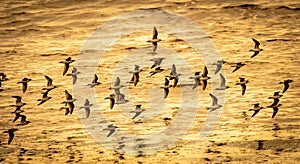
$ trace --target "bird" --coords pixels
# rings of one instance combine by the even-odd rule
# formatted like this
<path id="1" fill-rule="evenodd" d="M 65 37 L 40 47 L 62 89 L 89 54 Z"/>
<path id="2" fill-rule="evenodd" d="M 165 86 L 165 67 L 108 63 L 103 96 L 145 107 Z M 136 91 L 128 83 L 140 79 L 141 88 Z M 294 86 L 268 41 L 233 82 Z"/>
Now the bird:
<path id="1" fill-rule="evenodd" d="M 115 94 L 110 94 L 110 96 L 105 98 L 105 100 L 108 99 L 110 100 L 110 109 L 113 109 L 115 102 Z"/>
<path id="2" fill-rule="evenodd" d="M 154 63 L 151 67 L 151 69 L 155 67 L 160 66 L 162 62 L 165 58 L 153 58 L 155 59 L 151 59 L 150 61 L 154 61 Z"/>
<path id="3" fill-rule="evenodd" d="M 163 71 L 165 70 L 163 69 L 158 66 L 158 67 L 155 68 L 155 70 L 150 71 L 150 77 L 154 75 Z"/>
<path id="4" fill-rule="evenodd" d="M 169 88 L 173 86 L 171 85 L 169 85 L 169 81 L 166 77 L 165 80 L 164 86 L 160 87 L 164 89 L 164 99 L 166 99 L 169 93 Z"/>
<path id="5" fill-rule="evenodd" d="M 91 87 L 91 88 L 96 86 L 97 85 L 101 84 L 102 83 L 98 82 L 98 77 L 95 73 L 94 78 L 90 84 L 87 85 Z"/>
<path id="6" fill-rule="evenodd" d="M 152 40 L 148 40 L 147 42 L 151 42 L 153 44 L 153 48 L 152 53 L 154 54 L 156 51 L 157 47 L 157 43 L 161 41 L 161 39 L 158 39 L 158 32 L 156 27 L 154 25 L 153 31 Z"/>
<path id="7" fill-rule="evenodd" d="M 203 86 L 202 87 L 203 91 L 206 89 L 207 85 L 207 80 L 211 79 L 210 78 L 209 76 L 208 78 L 208 70 L 206 66 L 205 65 L 204 70 L 200 78 L 200 79 L 202 82 Z"/>
<path id="8" fill-rule="evenodd" d="M 67 76 L 72 76 L 73 81 L 72 82 L 72 83 L 74 86 L 77 80 L 77 75 L 81 73 L 79 72 L 78 72 L 76 67 L 73 67 L 72 73 L 71 74 L 67 74 Z"/>
<path id="9" fill-rule="evenodd" d="M 220 73 L 220 77 L 221 81 L 220 85 L 217 89 L 216 87 L 216 90 L 224 90 L 230 87 L 228 86 L 226 86 L 226 80 L 222 73 Z"/>
<path id="10" fill-rule="evenodd" d="M 177 73 L 175 64 L 173 64 L 171 70 L 170 75 L 164 77 L 169 77 L 169 80 L 174 80 L 174 82 L 172 86 L 175 88 L 177 85 L 179 80 L 179 76 L 182 75 Z"/>
<path id="11" fill-rule="evenodd" d="M 250 57 L 252 58 L 258 55 L 260 51 L 263 51 L 263 49 L 259 48 L 260 43 L 258 43 L 260 42 L 255 39 L 253 37 L 252 40 L 253 40 L 255 44 L 254 49 L 251 49 L 249 50 L 255 53 Z"/>
<path id="12" fill-rule="evenodd" d="M 108 137 L 112 135 L 112 134 L 117 130 L 115 129 L 119 127 L 112 125 L 114 124 L 111 124 L 107 126 L 108 127 L 102 130 L 109 130 L 110 131 L 108 135 L 106 136 Z"/>
<path id="13" fill-rule="evenodd" d="M 63 104 L 68 105 L 69 109 L 69 113 L 72 114 L 75 106 L 74 105 L 74 101 L 77 99 L 73 99 L 72 95 L 66 90 L 65 91 L 66 100 L 61 103 L 65 103 Z"/>
<path id="14" fill-rule="evenodd" d="M 274 92 L 273 96 L 269 97 L 269 99 L 273 99 L 274 100 L 273 103 L 269 106 L 267 106 L 271 108 L 279 103 L 279 97 L 280 99 L 283 95 L 278 94 L 281 92 L 279 91 L 275 92 Z"/>
<path id="15" fill-rule="evenodd" d="M 61 61 L 58 63 L 63 63 L 64 65 L 63 76 L 66 74 L 69 68 L 69 64 L 75 61 L 74 59 L 73 61 L 71 57 L 67 57 L 69 58 L 65 59 L 65 61 Z"/>
<path id="16" fill-rule="evenodd" d="M 139 81 L 139 73 L 144 70 L 140 69 L 140 66 L 136 65 L 135 66 L 134 71 L 129 72 L 134 74 L 133 75 L 130 82 L 135 84 L 133 85 L 136 86 Z"/>
<path id="17" fill-rule="evenodd" d="M 244 95 L 246 91 L 246 84 L 250 81 L 246 80 L 244 79 L 246 78 L 239 77 L 240 81 L 236 82 L 236 85 L 241 85 L 242 89 L 242 95 Z"/>
<path id="18" fill-rule="evenodd" d="M 10 128 L 12 129 L 7 129 L 9 130 L 2 132 L 4 133 L 8 133 L 9 134 L 8 145 L 11 143 L 14 138 L 14 132 L 18 130 L 17 128 Z"/>
<path id="19" fill-rule="evenodd" d="M 53 97 L 49 97 L 48 95 L 49 91 L 45 91 L 47 92 L 44 92 L 42 97 L 43 98 L 36 100 L 41 102 L 38 104 L 38 106 L 44 103 L 52 98 Z"/>
<path id="20" fill-rule="evenodd" d="M 282 81 L 284 82 L 279 82 L 279 84 L 284 84 L 284 87 L 282 93 L 285 93 L 289 87 L 289 83 L 295 82 L 294 81 L 289 79 L 287 80 Z"/>
<path id="21" fill-rule="evenodd" d="M 213 111 L 223 106 L 218 104 L 218 100 L 216 96 L 210 93 L 211 94 L 209 94 L 212 99 L 212 103 L 211 107 L 206 108 L 209 109 L 211 111 Z"/>
<path id="22" fill-rule="evenodd" d="M 247 64 L 240 62 L 236 63 L 234 63 L 236 64 L 230 67 L 235 67 L 235 68 L 232 72 L 232 73 L 235 72 L 245 65 Z"/>
<path id="23" fill-rule="evenodd" d="M 275 117 L 279 110 L 279 107 L 283 104 L 277 104 L 272 107 L 273 108 L 273 112 L 272 117 L 273 119 Z"/>
<path id="24" fill-rule="evenodd" d="M 89 117 L 90 113 L 90 107 L 94 105 L 92 103 L 91 105 L 88 99 L 86 99 L 84 104 L 85 105 L 79 108 L 81 109 L 85 109 L 86 117 L 87 119 Z"/>
<path id="25" fill-rule="evenodd" d="M 121 85 L 121 81 L 119 77 L 117 77 L 115 81 L 113 86 L 108 88 L 111 90 L 114 90 L 116 94 L 120 94 L 120 90 L 122 87 L 126 87 L 123 85 Z"/>
<path id="26" fill-rule="evenodd" d="M 136 106 L 135 110 L 130 112 L 131 113 L 135 113 L 135 115 L 131 118 L 134 119 L 140 115 L 145 109 L 142 109 L 141 106 L 143 105 L 136 105 Z"/>
<path id="27" fill-rule="evenodd" d="M 42 90 L 46 90 L 46 92 L 48 92 L 58 87 L 53 85 L 52 84 L 53 81 L 50 77 L 46 75 L 43 77 L 45 77 L 47 81 L 47 85 L 46 88 L 42 88 Z"/>
<path id="28" fill-rule="evenodd" d="M 16 83 L 19 84 L 21 83 L 22 85 L 22 89 L 23 93 L 25 93 L 27 89 L 28 83 L 29 82 L 33 79 L 26 78 L 26 77 L 22 79 L 23 80 Z"/>
<path id="29" fill-rule="evenodd" d="M 17 107 L 21 107 L 27 104 L 22 102 L 22 97 L 20 96 L 13 96 L 11 97 L 16 98 L 16 102 L 14 106 L 13 104 L 12 106 Z"/>
<path id="30" fill-rule="evenodd" d="M 219 60 L 217 62 L 212 64 L 212 65 L 216 65 L 217 67 L 215 71 L 215 75 L 216 74 L 222 69 L 223 61 Z"/>
<path id="31" fill-rule="evenodd" d="M 10 80 L 8 79 L 6 74 L 2 72 L 0 72 L 0 81 L 5 81 Z"/>
<path id="32" fill-rule="evenodd" d="M 264 108 L 260 106 L 259 103 L 253 104 L 254 106 L 254 108 L 253 109 L 249 109 L 249 111 L 254 111 L 253 115 L 250 117 L 253 117 L 262 109 Z"/>

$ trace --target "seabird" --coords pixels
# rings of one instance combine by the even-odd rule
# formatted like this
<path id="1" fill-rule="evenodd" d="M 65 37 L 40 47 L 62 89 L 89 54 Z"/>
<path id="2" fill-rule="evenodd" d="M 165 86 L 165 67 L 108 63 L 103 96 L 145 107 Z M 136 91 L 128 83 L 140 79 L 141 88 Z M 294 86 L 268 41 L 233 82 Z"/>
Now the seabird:
<path id="1" fill-rule="evenodd" d="M 213 111 L 223 106 L 218 104 L 218 100 L 217 97 L 210 93 L 211 94 L 209 94 L 212 99 L 212 103 L 211 107 L 206 108 L 209 109 L 211 111 Z"/>
<path id="2" fill-rule="evenodd" d="M 246 78 L 239 77 L 240 81 L 235 83 L 237 84 L 235 85 L 241 85 L 242 89 L 242 95 L 244 95 L 246 90 L 246 84 L 250 81 L 246 80 L 244 79 Z"/>
<path id="3" fill-rule="evenodd" d="M 58 87 L 53 85 L 52 84 L 53 81 L 49 76 L 45 75 L 45 77 L 47 81 L 47 87 L 42 89 L 42 90 L 46 90 L 46 92 L 48 92 Z"/>
<path id="4" fill-rule="evenodd" d="M 216 88 L 216 90 L 224 90 L 230 87 L 228 86 L 226 86 L 226 80 L 222 73 L 220 73 L 220 77 L 221 81 L 220 86 L 219 88 Z"/>
<path id="5" fill-rule="evenodd" d="M 153 45 L 153 49 L 152 53 L 154 54 L 156 51 L 157 47 L 157 43 L 162 40 L 160 39 L 158 39 L 158 32 L 156 27 L 154 26 L 152 38 L 152 40 L 148 40 L 147 42 L 151 42 Z"/>
<path id="6" fill-rule="evenodd" d="M 66 74 L 69 68 L 69 64 L 75 61 L 74 59 L 73 61 L 71 57 L 68 57 L 65 61 L 61 61 L 58 63 L 64 63 L 64 67 L 63 74 L 64 76 Z"/>
<path id="7" fill-rule="evenodd" d="M 250 57 L 252 58 L 258 55 L 260 51 L 263 51 L 263 49 L 259 48 L 260 43 L 255 39 L 253 37 L 252 40 L 253 40 L 255 44 L 254 49 L 251 49 L 249 50 L 254 52 L 254 54 Z"/>
<path id="8" fill-rule="evenodd" d="M 176 71 L 176 67 L 174 63 L 172 66 L 172 68 L 169 76 L 165 76 L 165 77 L 169 77 L 170 80 L 174 80 L 173 87 L 175 88 L 177 85 L 179 80 L 179 76 L 182 74 L 178 74 Z"/>
<path id="9" fill-rule="evenodd" d="M 14 132 L 18 130 L 19 129 L 13 128 L 9 129 L 8 130 L 3 132 L 4 133 L 8 133 L 9 134 L 8 145 L 11 143 L 14 138 Z"/>
<path id="10" fill-rule="evenodd" d="M 154 75 L 163 71 L 165 69 L 163 69 L 158 66 L 158 67 L 155 68 L 155 70 L 150 71 L 150 77 Z"/>
<path id="11" fill-rule="evenodd" d="M 272 107 L 273 108 L 273 112 L 272 117 L 273 119 L 275 117 L 279 110 L 279 108 L 281 105 L 282 104 L 277 104 Z"/>
<path id="12" fill-rule="evenodd" d="M 2 72 L 0 72 L 0 81 L 5 81 L 10 80 L 8 79 L 6 74 Z"/>
<path id="13" fill-rule="evenodd" d="M 173 86 L 171 85 L 169 85 L 169 81 L 166 77 L 165 80 L 164 86 L 160 87 L 164 89 L 164 99 L 166 99 L 169 93 L 169 88 Z"/>
<path id="14" fill-rule="evenodd" d="M 112 90 L 113 89 L 114 90 L 116 94 L 120 94 L 120 90 L 122 87 L 126 87 L 123 85 L 121 85 L 121 81 L 119 77 L 117 77 L 113 86 L 108 89 Z"/>
<path id="15" fill-rule="evenodd" d="M 92 84 L 88 84 L 88 86 L 92 87 L 96 87 L 94 86 L 98 85 L 102 83 L 98 82 L 98 77 L 95 73 L 94 78 L 91 83 Z"/>
<path id="16" fill-rule="evenodd" d="M 110 100 L 110 109 L 113 109 L 115 102 L 115 94 L 111 94 L 110 96 L 105 98 L 105 100 L 108 99 Z"/>
<path id="17" fill-rule="evenodd" d="M 259 103 L 253 104 L 254 106 L 254 108 L 253 109 L 249 109 L 249 111 L 254 111 L 253 115 L 250 117 L 253 117 L 262 109 L 264 108 L 260 106 Z"/>
<path id="18" fill-rule="evenodd" d="M 22 81 L 16 83 L 19 84 L 21 83 L 22 85 L 22 89 L 23 93 L 25 93 L 27 89 L 28 83 L 29 82 L 33 79 L 26 78 L 26 77 L 22 79 Z"/>
<path id="19" fill-rule="evenodd" d="M 205 65 L 204 70 L 200 78 L 200 79 L 203 83 L 203 88 L 202 86 L 203 91 L 206 89 L 207 85 L 207 80 L 211 79 L 210 78 L 209 76 L 208 78 L 208 70 L 206 66 Z"/>
<path id="20" fill-rule="evenodd" d="M 140 69 L 140 66 L 136 65 L 135 66 L 134 71 L 132 72 L 133 71 L 129 72 L 134 74 L 133 75 L 130 82 L 135 84 L 133 85 L 136 86 L 139 81 L 139 73 L 144 70 Z"/>
<path id="21" fill-rule="evenodd" d="M 151 59 L 150 61 L 154 61 L 154 63 L 151 67 L 151 69 L 155 67 L 160 66 L 160 65 L 165 58 L 153 58 L 155 59 Z"/>
<path id="22" fill-rule="evenodd" d="M 17 126 L 24 125 L 26 125 L 30 123 L 31 122 L 26 120 L 26 116 L 24 115 L 20 115 L 21 119 L 21 123 L 19 124 L 17 124 Z"/>
<path id="23" fill-rule="evenodd" d="M 73 99 L 72 95 L 66 90 L 65 91 L 66 101 L 61 102 L 64 103 L 66 106 L 66 103 L 69 107 L 69 111 L 70 109 L 69 113 L 72 114 L 74 109 L 74 101 L 77 99 Z"/>
<path id="24" fill-rule="evenodd" d="M 36 100 L 41 102 L 38 104 L 38 106 L 44 103 L 52 98 L 53 97 L 49 97 L 48 95 L 49 91 L 45 91 L 47 92 L 44 92 L 42 97 L 43 98 Z"/>
<path id="25" fill-rule="evenodd" d="M 289 83 L 292 83 L 294 81 L 289 79 L 287 80 L 282 81 L 284 82 L 279 82 L 279 84 L 284 84 L 284 87 L 282 93 L 285 93 L 289 87 Z"/>
<path id="26" fill-rule="evenodd" d="M 89 100 L 87 99 L 86 99 L 84 104 L 85 105 L 79 108 L 81 109 L 85 109 L 86 117 L 88 118 L 90 114 L 90 107 L 94 104 L 90 104 Z"/>
<path id="27" fill-rule="evenodd" d="M 71 74 L 67 74 L 67 76 L 72 76 L 73 81 L 72 83 L 74 86 L 77 80 L 77 75 L 81 73 L 79 72 L 78 72 L 76 67 L 73 67 L 72 73 Z"/>
<path id="28" fill-rule="evenodd" d="M 236 67 L 235 68 L 232 72 L 232 73 L 238 70 L 245 65 L 247 64 L 240 62 L 237 63 L 236 62 L 234 66 L 230 66 L 232 67 Z"/>
<path id="29" fill-rule="evenodd" d="M 223 61 L 219 60 L 215 63 L 212 64 L 217 66 L 217 67 L 215 71 L 215 75 L 216 74 L 222 69 Z"/>
<path id="30" fill-rule="evenodd" d="M 268 107 L 272 108 L 273 107 L 279 103 L 279 98 L 280 98 L 284 95 L 280 95 L 279 92 L 281 91 L 276 91 L 278 92 L 274 92 L 273 96 L 269 97 L 269 99 L 273 99 L 274 100 L 273 103 L 269 106 Z"/>
<path id="31" fill-rule="evenodd" d="M 107 126 L 108 127 L 102 130 L 109 130 L 110 131 L 108 135 L 106 136 L 108 137 L 112 135 L 116 130 L 117 126 L 115 126 L 112 124 L 111 124 Z"/>
<path id="32" fill-rule="evenodd" d="M 131 118 L 134 119 L 140 115 L 145 109 L 141 109 L 141 106 L 143 105 L 136 105 L 135 111 L 131 111 L 130 113 L 135 113 L 135 115 Z"/>

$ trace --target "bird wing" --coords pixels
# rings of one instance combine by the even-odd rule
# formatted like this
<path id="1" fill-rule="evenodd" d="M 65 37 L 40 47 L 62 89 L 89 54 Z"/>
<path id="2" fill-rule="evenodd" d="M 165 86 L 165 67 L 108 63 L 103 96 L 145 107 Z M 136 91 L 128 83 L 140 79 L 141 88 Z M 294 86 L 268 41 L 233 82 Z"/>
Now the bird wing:
<path id="1" fill-rule="evenodd" d="M 118 77 L 117 76 L 114 86 L 119 86 L 120 84 L 120 78 Z"/>
<path id="2" fill-rule="evenodd" d="M 153 42 L 152 45 L 153 43 L 153 48 L 152 52 L 155 53 L 157 49 L 157 42 Z"/>
<path id="3" fill-rule="evenodd" d="M 254 48 L 259 48 L 260 43 L 255 39 L 253 37 L 252 40 L 253 40 L 255 44 Z"/>
<path id="4" fill-rule="evenodd" d="M 27 82 L 23 83 L 22 84 L 22 89 L 23 93 L 25 93 L 27 89 Z"/>
<path id="5" fill-rule="evenodd" d="M 225 87 L 226 85 L 226 80 L 224 76 L 222 75 L 224 74 L 220 74 L 220 76 L 221 82 L 220 87 Z"/>
<path id="6" fill-rule="evenodd" d="M 210 93 L 211 94 L 209 94 L 212 99 L 212 106 L 216 106 L 218 101 L 218 100 L 214 95 Z"/>
<path id="7" fill-rule="evenodd" d="M 153 39 L 157 39 L 158 37 L 158 32 L 156 27 L 154 27 L 153 32 L 152 40 Z"/>
<path id="8" fill-rule="evenodd" d="M 9 134 L 8 145 L 11 143 L 14 138 L 14 132 L 12 131 L 13 132 L 9 132 Z"/>
<path id="9" fill-rule="evenodd" d="M 250 117 L 254 117 L 259 111 L 260 110 L 255 110 L 252 116 Z"/>
<path id="10" fill-rule="evenodd" d="M 89 100 L 87 99 L 86 98 L 84 106 L 88 106 L 89 104 Z"/>
<path id="11" fill-rule="evenodd" d="M 259 51 L 255 51 L 253 55 L 250 57 L 252 58 L 258 55 L 259 53 Z"/>
<path id="12" fill-rule="evenodd" d="M 215 74 L 216 74 L 221 70 L 222 66 L 222 64 L 217 64 L 217 69 L 216 67 Z"/>
<path id="13" fill-rule="evenodd" d="M 21 117 L 21 123 L 27 122 L 26 121 L 26 116 L 24 115 L 20 115 Z"/>
<path id="14" fill-rule="evenodd" d="M 175 88 L 177 86 L 179 78 L 177 76 L 176 78 L 175 76 L 174 81 L 173 87 Z"/>
<path id="15" fill-rule="evenodd" d="M 206 89 L 207 85 L 207 80 L 203 80 L 202 83 L 203 81 L 203 88 L 202 86 L 203 91 Z"/>
<path id="16" fill-rule="evenodd" d="M 113 109 L 115 103 L 115 99 L 114 98 L 110 98 L 110 109 Z"/>
<path id="17" fill-rule="evenodd" d="M 72 114 L 74 109 L 74 103 L 73 102 L 69 102 L 68 104 L 69 106 L 70 114 Z"/>
<path id="18" fill-rule="evenodd" d="M 89 118 L 90 112 L 90 108 L 85 108 L 86 117 Z"/>
<path id="19" fill-rule="evenodd" d="M 16 98 L 16 103 L 20 103 L 22 99 L 22 97 L 20 96 L 13 96 L 11 97 Z"/>
<path id="20" fill-rule="evenodd" d="M 67 100 L 72 100 L 72 96 L 66 89 L 65 91 L 65 95 Z"/>
<path id="21" fill-rule="evenodd" d="M 15 113 L 15 117 L 13 121 L 13 122 L 17 121 L 20 116 L 20 113 Z"/>
<path id="22" fill-rule="evenodd" d="M 63 74 L 64 76 L 67 72 L 69 68 L 69 63 L 65 63 L 64 66 Z"/>
<path id="23" fill-rule="evenodd" d="M 279 110 L 279 108 L 277 107 L 273 107 L 273 111 L 272 118 L 274 118 L 278 112 Z"/>
<path id="24" fill-rule="evenodd" d="M 73 75 L 72 78 L 73 78 L 73 82 L 72 82 L 74 86 L 77 80 L 77 75 Z"/>
<path id="25" fill-rule="evenodd" d="M 134 80 L 134 86 L 136 86 L 139 81 L 139 73 L 138 72 L 133 74 Z"/>
<path id="26" fill-rule="evenodd" d="M 208 70 L 206 66 L 205 65 L 203 72 L 203 74 L 201 74 L 205 77 L 207 77 L 208 74 Z"/>
<path id="27" fill-rule="evenodd" d="M 164 88 L 164 99 L 166 99 L 169 93 L 169 88 Z"/>
<path id="28" fill-rule="evenodd" d="M 284 84 L 284 88 L 282 93 L 285 93 L 289 87 L 289 83 L 285 82 Z"/>
<path id="29" fill-rule="evenodd" d="M 273 103 L 268 107 L 272 107 L 278 104 L 279 102 L 279 98 L 274 98 L 274 99 Z"/>
<path id="30" fill-rule="evenodd" d="M 176 75 L 176 68 L 175 64 L 172 65 L 171 74 Z"/>
<path id="31" fill-rule="evenodd" d="M 244 84 L 241 85 L 242 89 L 242 95 L 244 95 L 246 90 L 246 85 Z"/>
<path id="32" fill-rule="evenodd" d="M 70 113 L 70 109 L 68 108 L 64 108 L 66 109 L 65 114 L 66 115 L 68 115 Z"/>
<path id="33" fill-rule="evenodd" d="M 169 81 L 166 77 L 165 80 L 164 86 L 165 84 L 165 86 L 169 86 Z"/>
<path id="34" fill-rule="evenodd" d="M 47 86 L 51 86 L 52 85 L 52 81 L 53 81 L 50 77 L 45 75 L 45 77 L 47 81 Z"/>

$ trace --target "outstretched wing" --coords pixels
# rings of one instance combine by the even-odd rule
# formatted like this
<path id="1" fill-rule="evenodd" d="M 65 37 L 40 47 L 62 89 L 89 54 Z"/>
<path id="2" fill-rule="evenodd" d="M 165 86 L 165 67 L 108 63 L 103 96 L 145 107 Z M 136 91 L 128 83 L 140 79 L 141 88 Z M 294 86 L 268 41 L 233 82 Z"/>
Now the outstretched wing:
<path id="1" fill-rule="evenodd" d="M 254 48 L 257 49 L 258 49 L 260 44 L 256 39 L 252 38 L 252 40 L 253 40 L 255 44 Z"/>
<path id="2" fill-rule="evenodd" d="M 152 39 L 157 39 L 158 37 L 158 32 L 156 27 L 154 27 L 153 31 L 153 35 Z"/>
<path id="3" fill-rule="evenodd" d="M 211 94 L 209 94 L 212 99 L 212 106 L 216 106 L 218 101 L 218 100 L 214 95 L 210 93 Z"/>
<path id="4" fill-rule="evenodd" d="M 51 86 L 52 85 L 52 81 L 53 81 L 49 76 L 45 75 L 45 77 L 47 81 L 47 86 Z"/>

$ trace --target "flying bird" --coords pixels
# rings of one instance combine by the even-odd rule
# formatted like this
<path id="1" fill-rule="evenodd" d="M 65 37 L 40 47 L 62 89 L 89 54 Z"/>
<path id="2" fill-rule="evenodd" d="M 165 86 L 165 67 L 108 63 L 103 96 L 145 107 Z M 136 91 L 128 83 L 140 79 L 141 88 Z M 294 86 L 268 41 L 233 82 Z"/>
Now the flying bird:
<path id="1" fill-rule="evenodd" d="M 207 85 L 207 80 L 211 79 L 210 78 L 209 76 L 208 78 L 208 70 L 206 66 L 205 65 L 204 70 L 200 78 L 201 82 L 202 80 L 203 88 L 202 86 L 203 91 L 206 89 Z"/>
<path id="2" fill-rule="evenodd" d="M 74 86 L 77 80 L 77 75 L 81 73 L 79 72 L 78 71 L 76 67 L 73 67 L 72 73 L 71 74 L 67 74 L 67 76 L 72 76 L 73 81 L 72 82 L 72 83 Z"/>
<path id="3" fill-rule="evenodd" d="M 45 91 L 48 92 L 58 87 L 56 85 L 55 87 L 52 83 L 53 81 L 49 76 L 45 75 L 46 81 L 47 79 L 47 84 L 46 88 L 41 89 L 43 90 L 47 90 Z"/>
<path id="4" fill-rule="evenodd" d="M 254 49 L 251 49 L 249 50 L 255 53 L 250 57 L 252 58 L 258 55 L 260 51 L 263 51 L 263 49 L 259 48 L 260 43 L 255 39 L 253 37 L 252 40 L 253 40 L 255 44 Z"/>
<path id="5" fill-rule="evenodd" d="M 232 73 L 235 72 L 245 65 L 247 64 L 240 62 L 236 63 L 234 63 L 236 64 L 230 67 L 235 67 L 235 68 L 232 72 Z"/>
<path id="6" fill-rule="evenodd" d="M 45 91 L 47 92 L 44 92 L 42 97 L 43 98 L 36 100 L 41 102 L 38 104 L 38 106 L 44 103 L 52 98 L 53 97 L 49 97 L 48 95 L 49 91 Z"/>
<path id="7" fill-rule="evenodd" d="M 173 86 L 169 85 L 169 81 L 166 77 L 165 80 L 164 86 L 160 87 L 164 89 L 164 99 L 166 99 L 169 93 L 169 88 Z"/>
<path id="8" fill-rule="evenodd" d="M 269 106 L 267 106 L 271 108 L 275 106 L 279 103 L 279 98 L 280 98 L 284 95 L 280 95 L 279 92 L 279 91 L 275 92 L 274 92 L 273 96 L 269 97 L 269 99 L 273 99 L 274 100 L 273 103 Z"/>
<path id="9" fill-rule="evenodd" d="M 284 84 L 284 87 L 282 93 L 285 93 L 288 89 L 290 85 L 288 85 L 294 81 L 289 79 L 287 80 L 282 81 L 284 82 L 279 82 L 279 84 Z"/>
<path id="10" fill-rule="evenodd" d="M 11 143 L 14 138 L 14 132 L 18 130 L 19 129 L 13 128 L 9 129 L 8 130 L 3 132 L 4 133 L 8 133 L 9 134 L 8 145 Z"/>
<path id="11" fill-rule="evenodd" d="M 94 86 L 98 85 L 102 83 L 98 82 L 98 77 L 95 73 L 94 78 L 90 84 L 88 84 L 88 86 L 92 87 L 96 87 Z"/>
<path id="12" fill-rule="evenodd" d="M 220 73 L 220 78 L 221 80 L 220 87 L 216 88 L 216 90 L 224 90 L 230 87 L 228 86 L 226 86 L 226 80 L 222 73 Z"/>
<path id="13" fill-rule="evenodd" d="M 136 105 L 136 106 L 135 110 L 130 112 L 131 113 L 135 113 L 135 115 L 131 118 L 134 119 L 140 115 L 145 109 L 142 109 L 141 106 L 143 105 Z"/>
<path id="14" fill-rule="evenodd" d="M 115 81 L 113 86 L 108 89 L 113 90 L 114 90 L 116 94 L 120 94 L 120 90 L 122 87 L 126 87 L 123 85 L 121 85 L 121 81 L 119 77 L 117 77 Z"/>
<path id="15" fill-rule="evenodd" d="M 150 61 L 154 61 L 154 63 L 151 67 L 151 69 L 155 67 L 160 66 L 162 62 L 165 58 L 153 58 L 155 59 L 151 59 Z"/>
<path id="16" fill-rule="evenodd" d="M 69 64 L 75 61 L 74 59 L 73 61 L 71 57 L 67 57 L 69 58 L 65 59 L 65 61 L 61 61 L 58 63 L 63 63 L 64 65 L 63 76 L 66 74 L 69 68 Z"/>
<path id="17" fill-rule="evenodd" d="M 20 115 L 21 119 L 21 123 L 19 124 L 17 124 L 17 126 L 24 125 L 26 125 L 30 123 L 31 122 L 26 120 L 27 117 L 24 115 Z"/>
<path id="18" fill-rule="evenodd" d="M 246 78 L 239 77 L 240 81 L 235 83 L 237 84 L 235 85 L 241 85 L 242 89 L 242 95 L 244 95 L 246 91 L 246 84 L 250 81 L 246 80 L 244 79 Z"/>
<path id="19" fill-rule="evenodd" d="M 218 100 L 216 96 L 210 93 L 211 94 L 209 94 L 212 99 L 212 103 L 211 107 L 206 108 L 209 109 L 211 111 L 213 111 L 223 106 L 218 104 Z"/>
<path id="20" fill-rule="evenodd" d="M 249 111 L 254 111 L 253 115 L 250 117 L 253 117 L 262 109 L 264 108 L 260 106 L 259 103 L 253 104 L 254 106 L 254 108 L 253 109 L 249 109 Z"/>
<path id="21" fill-rule="evenodd" d="M 110 100 L 110 109 L 113 109 L 115 102 L 115 94 L 111 94 L 110 96 L 105 98 L 105 100 L 108 99 Z"/>
<path id="22" fill-rule="evenodd" d="M 164 77 L 169 77 L 169 80 L 174 80 L 173 87 L 175 88 L 177 85 L 179 80 L 179 76 L 182 75 L 177 73 L 175 64 L 173 64 L 172 67 L 170 74 L 170 75 Z"/>
<path id="23" fill-rule="evenodd" d="M 153 31 L 152 40 L 148 40 L 147 42 L 151 42 L 153 44 L 153 48 L 152 53 L 154 54 L 156 51 L 157 47 L 157 43 L 162 40 L 160 39 L 158 39 L 158 32 L 156 27 L 154 27 Z"/>
<path id="24" fill-rule="evenodd" d="M 106 136 L 108 137 L 112 135 L 112 134 L 117 130 L 115 129 L 119 127 L 112 125 L 114 124 L 111 124 L 107 126 L 108 127 L 102 130 L 109 130 L 110 131 L 108 135 Z"/>
<path id="25" fill-rule="evenodd" d="M 18 84 L 22 84 L 22 89 L 23 93 L 25 93 L 27 89 L 28 83 L 29 82 L 33 79 L 26 78 L 26 77 L 22 79 L 23 80 L 16 83 Z"/>
<path id="26" fill-rule="evenodd" d="M 192 89 L 194 89 L 201 85 L 201 79 L 200 81 L 201 75 L 200 76 L 201 72 L 199 71 L 200 72 L 195 72 L 194 77 L 190 77 L 190 79 L 194 79 L 195 80 L 195 84 L 194 84 Z"/>
<path id="27" fill-rule="evenodd" d="M 65 103 L 63 104 L 68 105 L 69 109 L 69 114 L 72 114 L 75 106 L 74 103 L 74 101 L 77 99 L 73 99 L 72 95 L 66 90 L 65 89 L 65 94 L 66 100 L 61 103 Z"/>
<path id="28" fill-rule="evenodd" d="M 86 99 L 84 104 L 85 105 L 79 108 L 81 109 L 85 109 L 86 117 L 88 118 L 90 114 L 90 107 L 94 104 L 90 104 L 89 100 L 87 99 Z"/>
<path id="29" fill-rule="evenodd" d="M 135 84 L 133 85 L 136 86 L 139 81 L 139 73 L 144 70 L 140 69 L 140 66 L 136 65 L 135 66 L 134 71 L 132 72 L 133 71 L 129 72 L 134 74 L 133 75 L 130 82 Z"/>

